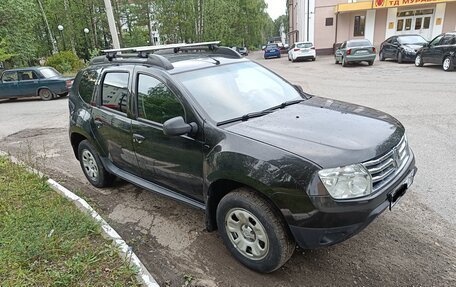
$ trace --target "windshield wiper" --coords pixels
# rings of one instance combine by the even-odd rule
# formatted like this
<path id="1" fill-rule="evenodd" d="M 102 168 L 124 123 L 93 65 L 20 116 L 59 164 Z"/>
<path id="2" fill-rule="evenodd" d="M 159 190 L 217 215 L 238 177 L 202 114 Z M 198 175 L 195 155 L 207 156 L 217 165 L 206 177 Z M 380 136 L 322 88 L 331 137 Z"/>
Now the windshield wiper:
<path id="1" fill-rule="evenodd" d="M 217 123 L 217 127 L 218 126 L 238 121 L 246 121 L 249 119 L 262 116 L 271 113 L 275 110 L 284 108 L 291 105 L 297 104 L 305 100 L 306 99 L 295 99 L 297 100 L 292 100 L 284 102 L 278 105 L 258 112 L 254 112 L 246 114 L 242 116 L 227 120 L 223 121 Z"/>

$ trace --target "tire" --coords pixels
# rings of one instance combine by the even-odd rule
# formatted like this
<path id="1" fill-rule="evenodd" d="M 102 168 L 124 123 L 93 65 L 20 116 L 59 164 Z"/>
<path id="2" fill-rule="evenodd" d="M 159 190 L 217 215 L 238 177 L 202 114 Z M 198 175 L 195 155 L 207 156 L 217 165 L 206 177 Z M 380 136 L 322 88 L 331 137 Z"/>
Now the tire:
<path id="1" fill-rule="evenodd" d="M 343 67 L 347 67 L 348 63 L 348 61 L 347 63 L 344 56 L 342 59 L 342 65 Z"/>
<path id="2" fill-rule="evenodd" d="M 312 61 L 316 61 L 316 58 L 314 57 L 313 56 Z"/>
<path id="3" fill-rule="evenodd" d="M 78 147 L 78 156 L 80 164 L 84 174 L 90 183 L 94 186 L 100 188 L 109 186 L 114 182 L 115 176 L 107 172 L 103 166 L 100 159 L 98 154 L 95 149 L 87 140 L 83 140 Z"/>
<path id="4" fill-rule="evenodd" d="M 295 249 L 295 243 L 284 220 L 276 213 L 269 203 L 262 198 L 253 191 L 245 188 L 239 188 L 227 194 L 220 202 L 217 208 L 217 219 L 218 229 L 226 247 L 236 259 L 249 268 L 262 273 L 269 273 L 275 271 L 288 261 Z"/>
<path id="5" fill-rule="evenodd" d="M 381 50 L 379 54 L 379 60 L 381 61 L 385 61 L 385 59 L 383 51 Z"/>
<path id="6" fill-rule="evenodd" d="M 38 96 L 44 101 L 48 101 L 54 99 L 55 95 L 48 89 L 47 88 L 43 88 L 38 91 Z"/>
<path id="7" fill-rule="evenodd" d="M 454 68 L 451 62 L 451 58 L 448 56 L 444 58 L 442 65 L 443 70 L 448 72 L 449 71 L 453 70 Z"/>
<path id="8" fill-rule="evenodd" d="M 417 54 L 416 57 L 415 62 L 415 66 L 419 67 L 423 67 L 424 64 L 421 54 Z"/>
<path id="9" fill-rule="evenodd" d="M 368 61 L 368 65 L 371 66 L 374 64 L 374 61 Z"/>
<path id="10" fill-rule="evenodd" d="M 403 57 L 402 52 L 398 52 L 397 58 L 397 62 L 400 64 L 404 63 L 403 62 Z"/>

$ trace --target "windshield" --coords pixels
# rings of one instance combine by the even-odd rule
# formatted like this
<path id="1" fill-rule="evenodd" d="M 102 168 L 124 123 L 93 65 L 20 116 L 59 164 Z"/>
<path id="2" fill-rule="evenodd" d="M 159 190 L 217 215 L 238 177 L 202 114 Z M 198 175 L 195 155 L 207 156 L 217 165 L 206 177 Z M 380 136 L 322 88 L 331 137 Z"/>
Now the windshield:
<path id="1" fill-rule="evenodd" d="M 252 62 L 244 62 L 244 63 L 224 65 L 211 68 L 177 74 L 176 76 L 189 91 L 199 104 L 214 121 L 220 122 L 240 117 L 246 114 L 261 111 L 279 105 L 284 102 L 303 98 L 294 87 L 270 71 Z"/>
<path id="2" fill-rule="evenodd" d="M 300 48 L 311 48 L 313 46 L 312 43 L 299 43 L 295 45 L 297 46 L 295 47 Z"/>
<path id="3" fill-rule="evenodd" d="M 422 37 L 417 35 L 415 36 L 406 36 L 398 37 L 398 42 L 405 45 L 416 44 L 424 44 L 428 42 Z"/>
<path id="4" fill-rule="evenodd" d="M 369 40 L 359 40 L 357 41 L 351 41 L 347 42 L 347 47 L 359 47 L 368 46 L 372 46 L 372 45 Z"/>
<path id="5" fill-rule="evenodd" d="M 44 68 L 40 69 L 40 71 L 45 78 L 60 77 L 62 76 L 58 71 L 53 68 Z"/>

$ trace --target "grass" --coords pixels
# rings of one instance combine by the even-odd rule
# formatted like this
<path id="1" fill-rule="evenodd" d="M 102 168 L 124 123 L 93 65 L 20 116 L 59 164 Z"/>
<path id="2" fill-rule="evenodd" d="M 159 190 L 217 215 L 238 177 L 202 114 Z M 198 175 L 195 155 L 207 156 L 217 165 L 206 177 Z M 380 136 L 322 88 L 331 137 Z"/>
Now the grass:
<path id="1" fill-rule="evenodd" d="M 138 286 L 135 276 L 136 271 L 117 254 L 117 249 L 100 235 L 100 226 L 91 217 L 77 209 L 74 205 L 51 189 L 44 179 L 26 171 L 24 167 L 12 163 L 3 157 L 0 157 L 0 286 L 132 286 Z"/>

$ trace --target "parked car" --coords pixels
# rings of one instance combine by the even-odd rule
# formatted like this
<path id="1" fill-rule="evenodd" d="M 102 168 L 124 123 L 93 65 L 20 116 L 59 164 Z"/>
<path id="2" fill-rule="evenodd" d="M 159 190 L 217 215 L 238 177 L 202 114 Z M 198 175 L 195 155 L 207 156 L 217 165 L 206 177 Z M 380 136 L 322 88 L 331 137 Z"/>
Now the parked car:
<path id="1" fill-rule="evenodd" d="M 237 47 L 236 50 L 238 53 L 244 56 L 248 56 L 248 51 L 247 47 Z"/>
<path id="2" fill-rule="evenodd" d="M 69 77 L 65 77 L 53 68 L 49 67 L 33 67 L 31 68 L 26 68 L 6 70 L 2 73 L 0 83 L 0 99 L 13 99 L 23 97 L 29 97 L 38 96 L 43 100 L 50 100 L 55 98 L 58 96 L 66 96 L 73 83 L 73 78 Z"/>
<path id="3" fill-rule="evenodd" d="M 336 50 L 335 55 L 335 63 L 337 64 L 341 63 L 343 67 L 344 67 L 351 63 L 359 63 L 364 61 L 368 63 L 369 65 L 373 65 L 376 57 L 376 48 L 372 45 L 370 41 L 366 39 L 357 39 L 343 42 L 340 47 Z"/>
<path id="4" fill-rule="evenodd" d="M 399 35 L 397 36 L 393 36 L 389 38 L 382 43 L 380 47 L 379 56 L 379 60 L 383 61 L 388 58 L 396 60 L 399 64 L 407 61 L 414 62 L 415 60 L 417 51 L 429 42 L 420 35 Z"/>
<path id="5" fill-rule="evenodd" d="M 417 53 L 415 61 L 415 66 L 421 67 L 425 64 L 429 63 L 441 65 L 444 71 L 449 71 L 453 70 L 456 66 L 456 32 L 442 34 L 434 38 L 429 44 L 425 44 Z"/>
<path id="6" fill-rule="evenodd" d="M 316 51 L 314 46 L 312 42 L 295 42 L 291 47 L 288 52 L 288 60 L 294 62 L 298 60 L 301 60 L 310 59 L 313 61 L 317 60 L 316 59 Z"/>
<path id="7" fill-rule="evenodd" d="M 264 57 L 265 59 L 272 58 L 279 58 L 281 57 L 280 48 L 278 45 L 279 44 L 267 44 L 267 45 L 264 50 Z"/>
<path id="8" fill-rule="evenodd" d="M 403 125 L 390 115 L 365 107 L 310 95 L 273 72 L 241 56 L 230 49 L 211 45 L 202 52 L 176 53 L 159 55 L 151 53 L 144 59 L 144 52 L 167 47 L 130 48 L 139 53 L 138 58 L 116 56 L 116 50 L 105 51 L 109 60 L 103 57 L 94 58 L 89 66 L 78 73 L 70 95 L 70 139 L 73 150 L 88 181 L 99 188 L 110 185 L 116 176 L 143 188 L 185 203 L 205 211 L 207 231 L 218 230 L 226 246 L 234 257 L 251 269 L 262 272 L 272 272 L 284 264 L 294 252 L 295 244 L 307 249 L 329 246 L 343 241 L 357 234 L 385 210 L 393 207 L 412 184 L 416 171 L 414 155 L 408 144 Z"/>

